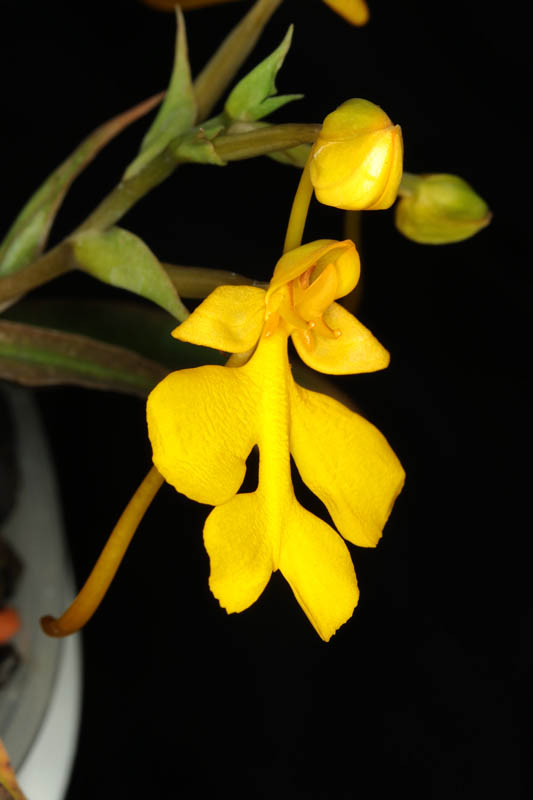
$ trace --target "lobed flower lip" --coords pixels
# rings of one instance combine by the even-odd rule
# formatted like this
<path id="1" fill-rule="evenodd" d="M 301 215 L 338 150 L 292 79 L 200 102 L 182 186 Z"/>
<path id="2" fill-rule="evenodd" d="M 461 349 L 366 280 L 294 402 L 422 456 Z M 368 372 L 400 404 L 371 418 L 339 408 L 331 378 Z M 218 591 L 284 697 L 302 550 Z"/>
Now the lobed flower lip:
<path id="1" fill-rule="evenodd" d="M 294 384 L 287 356 L 287 334 L 280 328 L 269 338 L 262 337 L 252 358 L 242 368 L 204 367 L 171 373 L 155 388 L 148 398 L 147 419 L 155 466 L 170 484 L 196 501 L 216 505 L 204 524 L 204 540 L 211 562 L 210 589 L 228 613 L 239 612 L 250 606 L 260 595 L 275 570 L 280 569 L 319 636 L 327 641 L 352 614 L 359 596 L 354 568 L 343 538 L 364 547 L 375 546 L 404 480 L 402 467 L 385 439 L 369 422 L 332 399 Z M 306 485 L 325 503 L 338 531 L 303 508 L 295 498 L 290 475 L 290 453 Z M 239 494 L 247 457 L 255 444 L 259 447 L 259 482 L 256 492 Z"/>

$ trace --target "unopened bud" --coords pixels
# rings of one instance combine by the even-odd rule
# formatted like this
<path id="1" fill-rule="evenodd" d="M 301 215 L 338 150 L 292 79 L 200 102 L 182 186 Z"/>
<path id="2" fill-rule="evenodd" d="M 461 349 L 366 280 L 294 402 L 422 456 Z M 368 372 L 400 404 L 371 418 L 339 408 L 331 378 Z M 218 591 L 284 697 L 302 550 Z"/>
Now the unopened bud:
<path id="1" fill-rule="evenodd" d="M 442 244 L 462 241 L 472 236 L 489 224 L 491 217 L 490 211 L 486 203 L 472 188 L 468 183 L 458 176 L 449 174 L 429 174 L 425 175 L 406 175 L 405 192 L 402 184 L 402 196 L 396 208 L 395 223 L 399 231 L 408 238 L 416 242 L 426 244 Z"/>
<path id="2" fill-rule="evenodd" d="M 324 0 L 324 2 L 345 19 L 352 24 L 356 26 L 363 26 L 369 21 L 369 11 L 365 0 Z"/>
<path id="3" fill-rule="evenodd" d="M 378 106 L 364 99 L 352 99 L 347 101 L 326 117 L 320 134 L 313 148 L 310 169 L 310 175 L 317 199 L 324 204 L 347 210 L 373 210 L 389 208 L 396 198 L 402 174 L 403 148 L 400 126 L 393 124 L 387 114 Z"/>

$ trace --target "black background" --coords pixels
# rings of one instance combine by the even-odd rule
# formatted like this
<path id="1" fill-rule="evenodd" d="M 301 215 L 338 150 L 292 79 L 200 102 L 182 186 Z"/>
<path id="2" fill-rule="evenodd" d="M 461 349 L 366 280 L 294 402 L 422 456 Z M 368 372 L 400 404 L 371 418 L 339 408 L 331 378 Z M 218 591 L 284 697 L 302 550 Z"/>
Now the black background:
<path id="1" fill-rule="evenodd" d="M 371 2 L 372 21 L 365 29 L 352 29 L 318 0 L 285 0 L 248 63 L 252 65 L 278 45 L 290 21 L 295 23 L 294 44 L 277 81 L 280 92 L 305 92 L 306 98 L 275 114 L 274 120 L 317 122 L 350 95 L 376 101 L 404 131 L 406 170 L 460 173 L 487 200 L 495 216 L 490 227 L 468 242 L 442 247 L 417 246 L 395 231 L 391 212 L 364 214 L 362 255 L 364 287 L 359 316 L 392 353 L 390 369 L 337 381 L 387 437 L 405 466 L 408 481 L 376 551 L 351 548 L 361 588 L 360 606 L 327 646 L 319 640 L 278 573 L 253 609 L 228 617 L 209 593 L 201 529 L 207 511 L 164 487 L 146 517 L 104 605 L 84 632 L 85 678 L 83 725 L 68 800 L 100 796 L 195 796 L 214 792 L 240 798 L 367 798 L 407 790 L 411 796 L 449 799 L 491 795 L 520 796 L 520 736 L 530 733 L 531 608 L 523 549 L 530 532 L 525 511 L 530 495 L 527 378 L 529 371 L 531 126 L 528 122 L 527 29 L 517 2 L 491 12 L 485 2 Z M 21 3 L 9 0 L 1 8 L 3 228 L 46 175 L 98 124 L 165 87 L 173 59 L 173 18 L 135 2 Z M 162 260 L 230 269 L 267 280 L 279 255 L 298 172 L 262 158 L 225 167 L 184 167 L 129 213 L 122 224 L 142 237 Z M 141 400 L 62 386 L 36 392 L 54 451 L 77 580 L 83 582 L 117 517 L 151 463 Z M 53 230 L 52 243 L 68 233 L 116 183 L 137 147 L 146 119 L 116 139 L 75 184 Z M 247 5 L 239 3 L 187 13 L 191 61 L 196 73 Z M 68 276 L 38 292 L 43 296 L 122 296 L 82 276 Z M 342 237 L 342 214 L 314 204 L 305 238 Z"/>

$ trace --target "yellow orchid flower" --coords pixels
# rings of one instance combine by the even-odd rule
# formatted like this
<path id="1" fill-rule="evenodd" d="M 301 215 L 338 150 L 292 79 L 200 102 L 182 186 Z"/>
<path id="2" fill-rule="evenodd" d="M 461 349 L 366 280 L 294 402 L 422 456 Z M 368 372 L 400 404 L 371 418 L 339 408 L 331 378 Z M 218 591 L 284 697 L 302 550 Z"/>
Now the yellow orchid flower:
<path id="1" fill-rule="evenodd" d="M 285 253 L 277 264 L 268 291 L 252 286 L 219 286 L 172 334 L 180 340 L 236 353 L 226 367 L 207 366 L 170 373 L 150 394 L 146 408 L 154 465 L 123 513 L 90 576 L 72 605 L 60 618 L 46 617 L 40 621 L 47 634 L 62 637 L 79 629 L 91 617 L 106 592 L 142 516 L 164 480 L 195 501 L 215 506 L 205 522 L 204 539 L 211 563 L 210 589 L 228 613 L 244 611 L 259 597 L 274 571 L 280 569 L 319 636 L 326 642 L 353 613 L 359 594 L 355 572 L 344 539 L 361 547 L 375 547 L 404 481 L 404 470 L 384 437 L 371 423 L 328 396 L 302 388 L 292 378 L 287 347 L 289 335 L 304 362 L 323 373 L 342 374 L 374 371 L 388 366 L 389 354 L 368 330 L 335 300 L 351 291 L 359 279 L 359 257 L 352 241 L 317 240 Z M 304 482 L 326 507 L 338 532 L 298 503 L 291 480 L 291 454 Z M 255 444 L 259 449 L 259 481 L 254 493 L 238 493 L 246 471 L 246 460 Z"/>
<path id="2" fill-rule="evenodd" d="M 302 507 L 296 499 L 291 479 L 291 453 L 304 482 L 322 500 L 340 534 L 351 543 L 368 548 L 376 545 L 404 479 L 402 467 L 383 436 L 368 421 L 329 397 L 297 386 L 292 377 L 287 350 L 289 334 L 303 361 L 318 371 L 337 374 L 372 371 L 386 367 L 390 356 L 370 332 L 334 300 L 350 292 L 359 278 L 359 258 L 352 241 L 317 240 L 287 253 L 278 262 L 268 290 L 245 286 L 220 286 L 172 334 L 180 340 L 241 354 L 254 351 L 242 367 L 207 366 L 173 372 L 152 391 L 147 403 L 147 417 L 155 467 L 166 481 L 193 500 L 216 506 L 205 522 L 204 539 L 211 563 L 210 589 L 227 612 L 241 612 L 257 600 L 275 570 L 281 570 L 311 623 L 326 642 L 351 615 L 358 601 L 358 587 L 349 552 L 342 539 L 331 526 Z M 259 446 L 259 482 L 255 492 L 238 494 L 246 469 L 246 459 L 255 445 Z"/>
<path id="3" fill-rule="evenodd" d="M 401 465 L 382 434 L 365 419 L 329 397 L 297 386 L 292 377 L 288 355 L 289 336 L 304 363 L 328 375 L 374 371 L 388 366 L 389 354 L 365 327 L 335 300 L 350 293 L 359 280 L 360 261 L 353 241 L 318 240 L 301 246 L 303 229 L 314 187 L 310 177 L 312 149 L 293 201 L 284 247 L 267 290 L 249 286 L 219 286 L 172 334 L 180 340 L 233 353 L 226 366 L 207 366 L 171 373 L 149 394 L 147 416 L 154 465 L 122 514 L 83 589 L 60 618 L 46 617 L 40 621 L 46 634 L 63 637 L 81 628 L 96 610 L 108 588 L 140 520 L 164 479 L 193 500 L 215 506 L 205 522 L 204 541 L 211 560 L 210 588 L 227 612 L 241 612 L 258 599 L 275 569 L 282 572 L 311 623 L 326 642 L 352 614 L 360 595 L 349 552 L 341 537 L 361 547 L 376 546 L 405 477 Z M 326 507 L 337 530 L 301 506 L 295 496 L 291 478 L 291 454 L 304 482 Z M 255 492 L 240 493 L 248 456 L 255 445 L 259 450 L 259 480 Z M 390 180 L 391 166 L 387 159 L 380 162 L 385 184 Z M 358 117 L 372 106 L 364 101 L 354 101 Z M 343 105 L 338 111 L 342 125 L 346 119 Z M 374 106 L 369 115 L 385 115 Z M 379 168 L 373 178 L 383 183 Z M 342 161 L 343 150 L 334 150 Z"/>
<path id="4" fill-rule="evenodd" d="M 322 0 L 329 6 L 340 15 L 353 25 L 360 26 L 365 25 L 369 19 L 369 14 L 368 7 L 365 0 Z M 183 10 L 233 1 L 231 0 L 143 0 L 144 3 L 153 7 L 163 10 L 173 11 L 178 2 Z"/>

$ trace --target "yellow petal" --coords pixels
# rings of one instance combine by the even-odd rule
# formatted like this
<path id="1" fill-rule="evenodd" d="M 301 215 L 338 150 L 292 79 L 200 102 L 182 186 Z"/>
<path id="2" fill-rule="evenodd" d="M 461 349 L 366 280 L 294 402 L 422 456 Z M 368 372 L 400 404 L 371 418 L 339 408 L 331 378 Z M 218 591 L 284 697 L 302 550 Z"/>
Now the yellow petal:
<path id="1" fill-rule="evenodd" d="M 291 438 L 291 451 L 303 481 L 324 503 L 340 533 L 349 541 L 363 547 L 376 546 L 395 500 L 402 488 L 405 476 L 402 466 L 383 435 L 365 419 L 330 397 L 295 386 L 292 393 Z"/>
<path id="2" fill-rule="evenodd" d="M 353 249 L 345 249 L 337 258 L 335 264 L 338 282 L 336 299 L 343 297 L 353 290 L 359 281 L 360 273 L 360 259 L 355 244 Z"/>
<path id="3" fill-rule="evenodd" d="M 389 177 L 394 166 L 394 176 L 397 177 L 397 150 L 396 143 L 399 129 L 390 126 L 388 130 L 369 133 L 347 141 L 324 142 L 316 152 L 319 157 L 320 170 L 316 158 L 311 165 L 311 175 L 317 198 L 321 203 L 344 209 L 369 209 L 378 207 L 385 208 L 378 202 L 390 185 Z M 395 192 L 395 199 L 401 174 L 401 160 L 400 163 L 400 177 L 390 190 Z"/>
<path id="4" fill-rule="evenodd" d="M 368 133 L 385 130 L 392 125 L 392 121 L 383 109 L 374 103 L 363 98 L 351 98 L 345 101 L 325 118 L 318 140 L 320 144 L 326 141 L 342 141 L 347 140 L 351 141 L 356 137 Z"/>
<path id="5" fill-rule="evenodd" d="M 359 265 L 359 261 L 355 247 L 351 240 L 340 241 L 323 239 L 313 241 L 289 251 L 284 254 L 277 263 L 267 293 L 267 301 L 275 290 L 302 274 L 328 252 L 332 255 L 332 262 L 347 251 L 353 251 L 357 259 L 357 269 Z M 332 254 L 336 249 L 338 253 Z"/>
<path id="6" fill-rule="evenodd" d="M 172 373 L 156 386 L 149 396 L 147 404 L 148 431 L 152 446 L 154 464 L 165 479 L 179 491 L 195 501 L 215 505 L 228 501 L 240 488 L 245 472 L 245 462 L 255 442 L 254 423 L 258 389 L 240 370 L 216 366 L 205 366 L 194 369 L 187 369 Z"/>
<path id="7" fill-rule="evenodd" d="M 369 21 L 369 11 L 365 0 L 323 0 L 326 4 L 352 24 L 356 26 L 363 26 Z"/>
<path id="8" fill-rule="evenodd" d="M 391 151 L 389 161 L 388 159 L 389 167 L 388 179 L 382 194 L 373 205 L 368 206 L 368 210 L 381 210 L 390 208 L 398 196 L 398 189 L 401 182 L 403 171 L 403 140 L 400 126 L 396 125 L 393 130 Z"/>
<path id="9" fill-rule="evenodd" d="M 332 303 L 323 316 L 323 320 L 332 331 L 337 330 L 341 332 L 339 337 L 322 335 L 317 329 L 307 332 L 293 331 L 292 338 L 296 349 L 301 358 L 309 367 L 327 374 L 352 374 L 379 370 L 388 366 L 390 357 L 388 352 L 365 326 L 364 326 L 343 307 L 337 303 Z"/>
<path id="10" fill-rule="evenodd" d="M 359 594 L 355 572 L 348 549 L 338 534 L 327 524 L 309 512 L 294 501 L 286 518 L 280 557 L 280 570 L 290 585 L 300 605 L 322 639 L 328 641 L 340 626 L 350 618 L 358 601 Z"/>
<path id="11" fill-rule="evenodd" d="M 241 612 L 253 604 L 263 591 L 269 580 L 273 570 L 272 548 L 268 533 L 268 518 L 264 506 L 263 498 L 260 491 L 248 494 L 238 494 L 229 502 L 215 508 L 207 518 L 204 529 L 204 542 L 210 558 L 211 569 L 209 583 L 212 592 L 228 613 Z"/>
<path id="12" fill-rule="evenodd" d="M 312 320 L 321 316 L 324 310 L 334 301 L 337 296 L 338 284 L 337 275 L 334 264 L 329 263 L 326 267 L 310 285 L 307 289 L 303 290 L 296 286 L 293 291 L 294 303 L 295 309 L 300 317 L 306 320 Z"/>
<path id="13" fill-rule="evenodd" d="M 180 0 L 179 4 L 183 10 L 194 8 L 197 8 L 231 1 L 233 0 Z M 174 11 L 178 0 L 141 0 L 147 5 L 166 11 Z"/>
<path id="14" fill-rule="evenodd" d="M 402 174 L 403 146 L 400 127 L 393 125 L 387 114 L 377 105 L 361 98 L 351 98 L 326 117 L 320 134 L 312 149 L 309 165 L 309 176 L 319 202 L 347 210 L 382 209 L 389 207 L 396 197 Z"/>
<path id="15" fill-rule="evenodd" d="M 215 289 L 172 334 L 176 338 L 193 344 L 211 347 L 233 353 L 242 353 L 253 347 L 259 338 L 264 321 L 265 307 L 265 291 L 257 287 L 247 286 L 220 286 Z"/>

